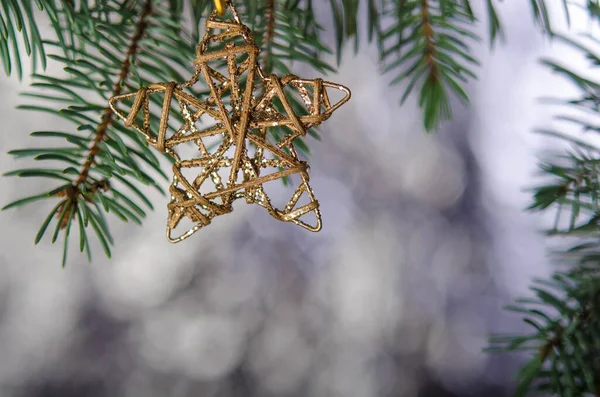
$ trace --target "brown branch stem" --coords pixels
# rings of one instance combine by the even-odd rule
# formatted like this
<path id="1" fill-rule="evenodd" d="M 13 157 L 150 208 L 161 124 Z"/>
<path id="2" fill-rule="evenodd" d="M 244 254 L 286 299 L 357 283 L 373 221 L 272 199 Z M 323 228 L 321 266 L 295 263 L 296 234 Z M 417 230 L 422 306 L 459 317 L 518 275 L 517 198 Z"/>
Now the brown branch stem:
<path id="1" fill-rule="evenodd" d="M 430 69 L 429 78 L 432 79 L 437 79 L 439 72 L 438 66 L 435 58 L 436 56 L 436 52 L 434 32 L 432 25 L 429 11 L 430 7 L 429 4 L 429 0 L 421 0 L 421 17 L 423 21 L 423 32 L 426 40 L 425 57 L 426 62 Z"/>
<path id="2" fill-rule="evenodd" d="M 124 84 L 129 74 L 132 59 L 136 56 L 139 42 L 145 32 L 147 25 L 146 19 L 152 13 L 152 0 L 146 0 L 146 2 L 138 23 L 136 31 L 132 38 L 121 67 L 119 75 L 117 80 L 113 87 L 112 96 L 119 95 Z M 95 158 L 100 149 L 99 144 L 105 138 L 109 126 L 112 121 L 114 113 L 108 105 L 104 110 L 102 116 L 101 121 L 96 130 L 96 134 L 88 153 L 87 159 L 82 168 L 76 181 L 74 182 L 73 187 L 78 190 L 79 186 L 86 181 Z"/>

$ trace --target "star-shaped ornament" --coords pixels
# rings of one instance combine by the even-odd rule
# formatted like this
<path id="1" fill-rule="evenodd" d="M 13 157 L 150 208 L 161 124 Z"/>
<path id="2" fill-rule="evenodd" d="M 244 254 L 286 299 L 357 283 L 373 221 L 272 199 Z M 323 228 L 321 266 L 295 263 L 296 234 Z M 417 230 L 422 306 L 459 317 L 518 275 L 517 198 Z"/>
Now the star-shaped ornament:
<path id="1" fill-rule="evenodd" d="M 170 188 L 171 200 L 168 206 L 167 237 L 172 242 L 181 241 L 212 221 L 214 217 L 231 212 L 233 202 L 239 198 L 262 206 L 276 219 L 297 224 L 311 231 L 320 231 L 322 222 L 319 205 L 309 184 L 308 165 L 299 159 L 294 143 L 297 138 L 305 136 L 309 128 L 320 124 L 350 98 L 350 92 L 346 87 L 319 79 L 308 80 L 289 75 L 280 78 L 275 75 L 265 76 L 257 61 L 259 50 L 250 31 L 241 21 L 232 3 L 228 0 L 226 7 L 233 18 L 221 20 L 215 10 L 206 22 L 206 34 L 198 46 L 195 62 L 196 71 L 189 81 L 178 84 L 173 82 L 152 84 L 133 93 L 116 96 L 110 99 L 110 106 L 125 123 L 144 135 L 149 144 L 173 157 L 173 180 Z M 273 194 L 267 194 L 265 186 L 269 183 L 283 178 L 297 184 L 294 194 L 286 203 L 276 205 L 272 203 Z M 201 79 L 205 81 L 209 91 L 206 99 L 201 100 L 187 91 Z M 174 231 L 185 218 L 193 224 L 183 232 L 173 237 Z M 344 95 L 337 102 L 332 103 L 327 89 L 339 91 Z M 150 128 L 153 115 L 159 113 L 157 132 Z M 118 108 L 121 103 L 129 107 L 128 113 Z"/>

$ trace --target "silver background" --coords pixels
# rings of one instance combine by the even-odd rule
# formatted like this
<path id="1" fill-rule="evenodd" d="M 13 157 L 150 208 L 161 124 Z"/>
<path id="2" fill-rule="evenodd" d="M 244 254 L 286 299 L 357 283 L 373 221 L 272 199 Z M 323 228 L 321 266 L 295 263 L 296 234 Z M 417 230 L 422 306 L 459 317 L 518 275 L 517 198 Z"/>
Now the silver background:
<path id="1" fill-rule="evenodd" d="M 473 103 L 469 110 L 456 104 L 454 118 L 436 134 L 424 134 L 415 98 L 398 107 L 403 87 L 389 87 L 390 76 L 380 77 L 375 48 L 364 43 L 356 56 L 349 45 L 338 74 L 327 78 L 351 87 L 353 98 L 324 125 L 322 142 L 311 141 L 311 180 L 323 210 L 324 230 L 316 235 L 272 219 L 259 206 L 238 205 L 233 214 L 215 220 L 209 228 L 174 246 L 165 241 L 166 198 L 146 189 L 156 208 L 141 227 L 112 220 L 111 227 L 117 242 L 112 260 L 104 259 L 101 248 L 95 245 L 93 265 L 73 248 L 66 270 L 59 267 L 61 245 L 52 246 L 46 238 L 35 249 L 32 242 L 39 225 L 53 204 L 47 202 L 0 213 L 0 396 L 446 396 L 503 396 L 512 388 L 511 376 L 522 358 L 517 356 L 490 356 L 481 352 L 490 332 L 522 331 L 519 319 L 500 310 L 514 296 L 526 294 L 530 278 L 548 274 L 552 268 L 545 256 L 548 244 L 539 233 L 551 218 L 522 212 L 531 197 L 524 189 L 533 185 L 537 152 L 557 144 L 531 133 L 534 127 L 551 126 L 554 108 L 535 102 L 540 96 L 573 94 L 573 88 L 538 65 L 538 57 L 549 55 L 575 66 L 584 61 L 564 45 L 550 44 L 533 29 L 527 1 L 501 3 L 502 18 L 506 24 L 506 42 L 489 51 L 485 42 L 475 50 L 482 63 L 478 80 L 467 87 Z M 71 128 L 52 117 L 15 110 L 28 79 L 0 78 L 2 132 L 0 146 L 3 151 L 44 144 L 28 135 L 33 130 Z M 0 178 L 0 204 L 54 186 L 43 180 Z M 3 154 L 0 158 L 1 172 L 29 165 Z M 573 30 L 586 30 L 586 18 L 574 9 Z"/>

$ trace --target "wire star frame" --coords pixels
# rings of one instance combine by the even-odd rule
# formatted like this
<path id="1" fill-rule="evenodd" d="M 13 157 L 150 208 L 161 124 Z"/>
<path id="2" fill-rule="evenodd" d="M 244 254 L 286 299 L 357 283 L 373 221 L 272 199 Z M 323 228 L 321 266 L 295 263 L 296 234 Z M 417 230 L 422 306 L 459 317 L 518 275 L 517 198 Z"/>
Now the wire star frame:
<path id="1" fill-rule="evenodd" d="M 170 188 L 171 200 L 168 205 L 167 238 L 172 242 L 182 241 L 211 222 L 214 217 L 232 212 L 232 202 L 239 199 L 262 206 L 275 218 L 281 221 L 292 222 L 311 231 L 320 231 L 322 224 L 319 204 L 309 183 L 308 164 L 299 159 L 293 143 L 295 139 L 306 135 L 308 129 L 325 121 L 336 110 L 350 99 L 350 90 L 341 85 L 317 79 L 309 80 L 286 74 L 282 79 L 275 75 L 265 76 L 257 60 L 259 49 L 249 28 L 243 24 L 231 1 L 227 1 L 226 6 L 233 18 L 226 20 L 217 18 L 218 11 L 214 10 L 206 22 L 206 33 L 197 47 L 194 74 L 188 81 L 178 84 L 174 82 L 150 84 L 136 92 L 112 97 L 109 102 L 114 112 L 125 121 L 125 125 L 133 128 L 144 135 L 149 144 L 173 157 L 173 180 Z M 287 204 L 279 209 L 273 205 L 264 188 L 264 183 L 298 174 L 300 182 Z M 198 83 L 201 77 L 209 88 L 208 98 L 202 101 L 184 90 Z M 150 131 L 151 104 L 161 107 L 158 133 Z M 195 225 L 175 238 L 173 232 L 185 217 Z M 342 99 L 332 104 L 326 89 L 340 90 L 344 95 Z M 205 114 L 215 123 L 200 130 L 196 125 Z M 287 131 L 276 144 L 271 132 L 275 127 Z M 192 142 L 197 146 L 191 157 L 187 159 L 183 146 Z M 134 100 L 128 113 L 117 108 L 118 102 Z M 304 112 L 294 111 L 293 97 L 299 97 Z M 315 219 L 310 225 L 305 218 L 311 212 Z M 169 125 L 176 118 L 182 125 L 178 128 Z M 303 205 L 298 204 L 304 194 L 309 202 Z M 260 95 L 254 96 L 258 88 L 262 89 Z M 178 106 L 180 113 L 173 112 Z M 176 131 L 168 136 L 168 131 Z"/>

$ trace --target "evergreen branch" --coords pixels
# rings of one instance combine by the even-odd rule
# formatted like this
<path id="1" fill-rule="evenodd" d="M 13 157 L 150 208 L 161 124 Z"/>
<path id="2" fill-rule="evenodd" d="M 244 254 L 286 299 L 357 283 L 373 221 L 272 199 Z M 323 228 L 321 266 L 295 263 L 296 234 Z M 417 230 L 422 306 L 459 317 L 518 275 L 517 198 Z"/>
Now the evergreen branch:
<path id="1" fill-rule="evenodd" d="M 600 192 L 600 149 L 589 143 L 557 131 L 544 129 L 537 132 L 564 140 L 573 147 L 566 153 L 553 154 L 551 158 L 539 164 L 542 174 L 554 177 L 549 182 L 534 189 L 534 201 L 530 208 L 536 210 L 545 210 L 553 206 L 561 211 L 557 212 L 554 228 L 551 232 L 555 234 L 578 233 L 596 226 L 595 220 L 600 212 L 599 196 Z M 558 121 L 578 126 L 583 133 L 600 132 L 600 122 L 598 115 L 600 108 L 600 84 L 582 76 L 578 73 L 553 61 L 545 59 L 541 63 L 550 68 L 556 73 L 569 80 L 580 90 L 580 97 L 558 101 L 578 113 L 567 115 L 560 114 L 554 117 Z M 600 65 L 600 57 L 587 47 L 580 43 L 562 36 L 556 37 L 582 52 L 594 67 Z M 568 224 L 562 227 L 561 218 L 566 209 L 568 213 Z M 592 37 L 586 37 L 591 41 L 596 42 Z M 583 221 L 579 221 L 583 216 L 587 216 Z"/>
<path id="2" fill-rule="evenodd" d="M 58 221 L 51 241 L 56 242 L 58 230 L 70 236 L 71 224 L 77 218 L 81 252 L 85 250 L 90 259 L 90 240 L 85 234 L 90 225 L 108 256 L 113 241 L 103 212 L 111 213 L 124 221 L 132 221 L 139 224 L 146 213 L 128 194 L 132 194 L 152 209 L 151 203 L 135 185 L 139 183 L 150 185 L 165 193 L 153 178 L 137 162 L 141 161 L 167 179 L 156 157 L 143 137 L 119 124 L 110 122 L 112 116 L 107 112 L 106 103 L 109 97 L 123 90 L 135 91 L 142 85 L 159 80 L 172 81 L 180 76 L 176 67 L 190 61 L 189 54 L 193 54 L 195 45 L 187 34 L 180 30 L 180 26 L 169 19 L 174 15 L 172 7 L 165 8 L 158 4 L 153 5 L 152 12 L 142 6 L 137 9 L 128 8 L 129 0 L 124 1 L 107 16 L 97 13 L 89 20 L 89 14 L 76 11 L 73 18 L 89 21 L 96 34 L 90 35 L 80 29 L 69 43 L 59 40 L 46 42 L 47 46 L 54 47 L 71 56 L 49 55 L 64 64 L 70 77 L 60 79 L 43 75 L 34 75 L 33 87 L 52 91 L 52 95 L 33 92 L 26 95 L 44 100 L 43 105 L 30 105 L 20 107 L 29 111 L 40 111 L 64 118 L 76 124 L 78 133 L 54 131 L 41 131 L 31 134 L 37 137 L 65 139 L 70 146 L 16 150 L 9 152 L 16 157 L 29 158 L 45 162 L 43 167 L 13 171 L 6 174 L 24 177 L 40 177 L 68 182 L 46 194 L 25 197 L 7 205 L 4 209 L 17 207 L 46 198 L 59 197 L 60 202 L 42 225 L 35 241 L 39 243 L 53 218 Z M 151 119 L 151 128 L 157 128 L 159 116 L 153 112 Z M 127 49 L 125 60 L 116 56 L 122 47 Z M 58 110 L 49 105 L 53 102 L 68 107 Z M 49 167 L 45 164 L 66 164 L 68 168 Z M 93 97 L 100 97 L 100 103 L 94 103 Z M 85 43 L 87 47 L 83 49 L 76 43 Z M 63 250 L 69 246 L 65 239 Z M 155 53 L 162 53 L 162 57 L 155 57 Z M 135 15 L 144 15 L 141 20 Z"/>
<path id="3" fill-rule="evenodd" d="M 469 42 L 479 40 L 478 36 L 463 26 L 473 22 L 474 18 L 469 3 L 444 0 L 406 0 L 381 11 L 395 20 L 392 26 L 381 33 L 380 57 L 384 62 L 390 61 L 383 71 L 388 72 L 399 69 L 398 75 L 392 81 L 393 85 L 409 80 L 400 103 L 405 101 L 416 87 L 420 85 L 419 105 L 422 109 L 425 129 L 429 131 L 437 127 L 441 121 L 451 118 L 450 98 L 447 90 L 452 91 L 464 104 L 468 103 L 468 97 L 461 84 L 476 76 L 469 66 L 479 64 L 470 54 Z"/>
<path id="4" fill-rule="evenodd" d="M 519 372 L 517 395 L 521 396 L 533 390 L 560 396 L 600 395 L 600 337 L 600 275 L 597 270 L 600 259 L 600 208 L 599 204 L 600 186 L 600 148 L 587 142 L 552 129 L 545 129 L 537 132 L 569 142 L 571 147 L 567 152 L 547 153 L 548 159 L 540 163 L 540 170 L 548 182 L 533 189 L 534 199 L 529 209 L 539 211 L 556 210 L 555 222 L 548 235 L 576 237 L 579 241 L 569 250 L 554 253 L 554 257 L 571 266 L 572 271 L 555 273 L 552 280 L 537 280 L 531 288 L 537 299 L 519 300 L 517 304 L 507 308 L 524 315 L 524 321 L 535 329 L 532 334 L 500 336 L 491 339 L 491 351 L 500 352 L 523 350 L 531 351 L 530 361 Z M 585 132 L 600 132 L 600 126 L 597 122 L 600 109 L 600 84 L 552 60 L 543 60 L 542 64 L 573 83 L 581 91 L 577 98 L 557 101 L 577 112 L 566 115 L 556 115 L 556 120 L 577 125 Z M 594 67 L 600 65 L 600 58 L 589 48 L 580 43 L 561 36 L 556 37 L 582 52 Z M 587 38 L 596 42 L 591 36 Z"/>
<path id="5" fill-rule="evenodd" d="M 554 274 L 551 280 L 536 280 L 531 288 L 535 295 L 534 299 L 522 299 L 517 301 L 517 305 L 506 306 L 506 310 L 524 315 L 524 322 L 533 328 L 532 333 L 521 335 L 500 335 L 492 337 L 489 352 L 528 351 L 532 354 L 529 362 L 523 366 L 518 375 L 518 383 L 516 396 L 523 396 L 533 391 L 546 392 L 562 396 L 581 396 L 600 393 L 600 341 L 597 335 L 600 325 L 600 287 L 597 269 L 578 268 L 570 272 Z"/>
<path id="6" fill-rule="evenodd" d="M 136 32 L 132 39 L 123 61 L 119 75 L 112 92 L 112 96 L 116 96 L 120 94 L 121 90 L 129 76 L 131 63 L 136 56 L 139 42 L 145 32 L 147 25 L 146 19 L 152 11 L 152 0 L 146 0 L 146 2 L 138 23 Z M 114 113 L 108 105 L 104 111 L 102 117 L 102 121 L 97 128 L 93 142 L 86 160 L 74 185 L 76 189 L 86 180 L 89 174 L 90 168 L 99 150 L 99 144 L 105 138 L 109 124 L 111 123 Z"/>
<path id="7" fill-rule="evenodd" d="M 320 35 L 322 28 L 316 21 L 312 1 L 303 2 L 299 1 L 286 1 L 278 4 L 273 0 L 263 0 L 262 5 L 253 0 L 248 0 L 249 6 L 240 8 L 247 11 L 247 18 L 243 18 L 245 23 L 249 24 L 255 35 L 257 44 L 261 49 L 263 66 L 267 73 L 276 72 L 282 74 L 291 74 L 289 62 L 303 62 L 322 72 L 335 70 L 332 66 L 320 59 L 322 53 L 331 53 L 331 51 L 322 41 Z"/>

